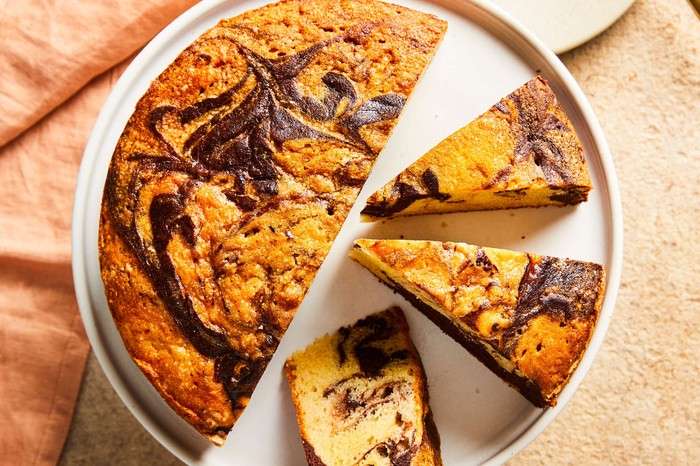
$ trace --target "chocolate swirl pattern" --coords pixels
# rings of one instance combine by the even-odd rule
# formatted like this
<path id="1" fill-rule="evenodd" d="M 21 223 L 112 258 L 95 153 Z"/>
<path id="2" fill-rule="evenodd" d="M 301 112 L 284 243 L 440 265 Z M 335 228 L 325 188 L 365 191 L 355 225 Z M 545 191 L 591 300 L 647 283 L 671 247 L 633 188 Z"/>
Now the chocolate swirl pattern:
<path id="1" fill-rule="evenodd" d="M 351 326 L 341 328 L 334 334 L 325 336 L 288 359 L 285 369 L 291 387 L 308 462 L 312 465 L 385 465 L 389 466 L 442 465 L 439 450 L 440 441 L 430 413 L 426 383 L 419 356 L 410 340 L 407 323 L 400 309 L 393 308 L 386 311 L 370 315 Z"/>
<path id="2" fill-rule="evenodd" d="M 397 17 L 397 8 L 371 1 L 358 1 L 354 13 L 330 24 L 327 17 L 349 5 L 323 1 L 283 1 L 222 22 L 191 45 L 156 79 L 139 103 L 115 150 L 105 187 L 100 230 L 102 276 L 111 310 L 130 354 L 172 407 L 218 445 L 244 408 L 278 345 L 417 80 L 444 31 L 444 24 L 431 16 L 401 8 L 402 18 Z M 397 47 L 406 53 L 389 70 L 372 61 Z M 391 75 L 395 70 L 408 78 L 401 82 L 380 83 L 376 76 Z M 305 37 L 298 37 L 294 18 L 305 23 Z M 361 74 L 348 71 L 349 61 L 365 66 Z"/>
<path id="3" fill-rule="evenodd" d="M 532 80 L 524 85 L 524 89 L 511 93 L 507 98 L 515 105 L 513 112 L 503 100 L 493 106 L 508 116 L 514 112 L 518 118 L 508 118 L 511 123 L 511 130 L 516 139 L 512 164 L 534 163 L 540 168 L 547 183 L 554 186 L 577 182 L 576 177 L 568 168 L 568 161 L 569 155 L 564 152 L 570 149 L 562 143 L 561 133 L 569 133 L 573 131 L 568 124 L 561 119 L 562 115 L 550 110 L 557 105 L 556 98 L 553 93 L 540 90 L 536 81 Z M 512 169 L 508 167 L 505 171 L 500 172 L 487 186 L 495 186 L 510 177 Z"/>

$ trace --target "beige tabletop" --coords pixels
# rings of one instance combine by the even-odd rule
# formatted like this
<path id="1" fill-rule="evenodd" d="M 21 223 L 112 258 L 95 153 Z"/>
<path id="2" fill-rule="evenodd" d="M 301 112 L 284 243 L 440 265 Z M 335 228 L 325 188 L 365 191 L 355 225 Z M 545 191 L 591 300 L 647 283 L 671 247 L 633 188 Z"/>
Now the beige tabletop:
<path id="1" fill-rule="evenodd" d="M 586 93 L 601 122 L 611 148 L 620 185 L 624 216 L 624 267 L 615 313 L 602 349 L 577 393 L 556 420 L 510 464 L 697 464 L 700 460 L 700 332 L 700 227 L 700 23 L 685 0 L 638 0 L 618 22 L 594 40 L 560 57 Z M 182 464 L 149 435 L 118 398 L 92 354 L 90 354 L 72 426 L 59 464 L 159 465 Z"/>

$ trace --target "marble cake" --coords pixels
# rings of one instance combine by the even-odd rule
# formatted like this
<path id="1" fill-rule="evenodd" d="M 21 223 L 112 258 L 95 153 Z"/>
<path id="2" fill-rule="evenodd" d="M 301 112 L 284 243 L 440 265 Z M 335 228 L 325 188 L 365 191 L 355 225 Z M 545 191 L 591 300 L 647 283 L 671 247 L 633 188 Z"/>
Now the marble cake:
<path id="1" fill-rule="evenodd" d="M 366 220 L 393 216 L 555 205 L 569 205 L 585 202 L 592 187 L 582 147 L 574 128 L 554 93 L 545 80 L 538 76 L 505 97 L 483 114 L 442 141 L 368 198 L 362 213 Z"/>
<path id="2" fill-rule="evenodd" d="M 99 254 L 107 301 L 117 327 L 131 357 L 170 406 L 213 443 L 221 445 L 241 413 L 291 321 L 408 98 L 444 34 L 447 24 L 431 15 L 373 0 L 285 0 L 223 20 L 194 41 L 155 79 L 138 103 L 115 148 L 105 184 L 99 230 Z"/>
<path id="3" fill-rule="evenodd" d="M 605 289 L 605 272 L 603 266 L 593 263 L 459 243 L 430 241 L 359 239 L 355 243 L 350 256 L 407 299 L 501 378 L 517 389 L 537 407 L 555 406 L 557 398 L 582 358 L 598 319 Z"/>
<path id="4" fill-rule="evenodd" d="M 429 404 L 427 383 L 420 358 L 410 338 L 408 325 L 401 310 L 397 307 L 369 316 L 352 325 L 317 340 L 305 349 L 294 354 L 286 361 L 285 370 L 291 389 L 304 448 L 309 465 L 417 466 L 442 465 L 439 436 L 433 420 Z"/>

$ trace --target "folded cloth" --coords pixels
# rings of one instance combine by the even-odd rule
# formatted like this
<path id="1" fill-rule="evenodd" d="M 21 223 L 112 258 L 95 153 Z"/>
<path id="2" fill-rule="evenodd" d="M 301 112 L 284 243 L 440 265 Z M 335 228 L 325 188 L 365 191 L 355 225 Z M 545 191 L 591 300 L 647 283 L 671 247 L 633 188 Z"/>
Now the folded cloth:
<path id="1" fill-rule="evenodd" d="M 0 68 L 3 72 L 0 88 L 0 369 L 0 463 L 16 465 L 51 465 L 57 462 L 69 428 L 89 347 L 76 305 L 71 274 L 70 228 L 74 186 L 82 153 L 99 110 L 113 84 L 124 68 L 123 61 L 196 0 L 113 0 L 107 3 L 88 0 L 66 0 L 54 3 L 38 0 L 0 1 Z"/>
<path id="2" fill-rule="evenodd" d="M 18 1 L 0 0 L 0 63 L 2 67 L 2 81 L 0 91 L 0 147 L 42 118 L 95 77 L 125 59 L 184 10 L 198 1 L 194 0 L 114 0 L 106 1 L 84 0 L 65 0 L 61 1 L 27 0 Z"/>

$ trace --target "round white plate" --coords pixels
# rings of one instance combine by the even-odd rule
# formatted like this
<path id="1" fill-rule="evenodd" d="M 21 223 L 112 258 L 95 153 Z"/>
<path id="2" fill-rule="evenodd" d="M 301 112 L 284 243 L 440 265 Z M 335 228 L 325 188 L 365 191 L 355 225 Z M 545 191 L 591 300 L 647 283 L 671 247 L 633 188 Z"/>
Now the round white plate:
<path id="1" fill-rule="evenodd" d="M 441 434 L 443 458 L 447 465 L 465 465 L 504 462 L 536 437 L 567 403 L 588 370 L 602 342 L 612 314 L 621 271 L 622 227 L 620 200 L 611 155 L 594 113 L 576 82 L 548 48 L 490 4 L 474 1 L 439 1 L 395 0 L 401 4 L 436 14 L 450 23 L 446 37 L 407 105 L 392 136 L 294 320 L 256 390 L 249 405 L 222 448 L 212 446 L 169 409 L 127 355 L 108 311 L 99 272 L 97 241 L 101 195 L 112 150 L 136 102 L 151 82 L 190 42 L 218 20 L 264 4 L 259 0 L 204 0 L 172 23 L 138 55 L 114 88 L 99 117 L 85 151 L 76 190 L 73 224 L 73 265 L 76 292 L 84 323 L 95 353 L 112 385 L 130 410 L 156 439 L 182 460 L 192 465 L 299 465 L 305 462 L 288 387 L 281 367 L 288 354 L 309 344 L 313 339 L 368 314 L 398 304 L 406 311 L 413 338 L 425 364 L 436 423 Z M 607 291 L 600 320 L 585 357 L 553 409 L 538 410 L 479 363 L 462 348 L 359 265 L 346 258 L 353 240 L 362 236 L 462 241 L 488 246 L 501 247 L 599 262 L 608 267 Z M 405 218 L 376 223 L 360 223 L 358 214 L 367 196 L 443 138 L 471 120 L 538 73 L 547 78 L 573 121 L 584 146 L 595 188 L 587 203 L 575 207 L 529 209 Z"/>
<path id="2" fill-rule="evenodd" d="M 555 52 L 560 53 L 567 51 L 584 43 L 593 38 L 608 28 L 628 10 L 635 0 L 490 0 L 495 4 L 503 8 L 537 36 Z"/>

